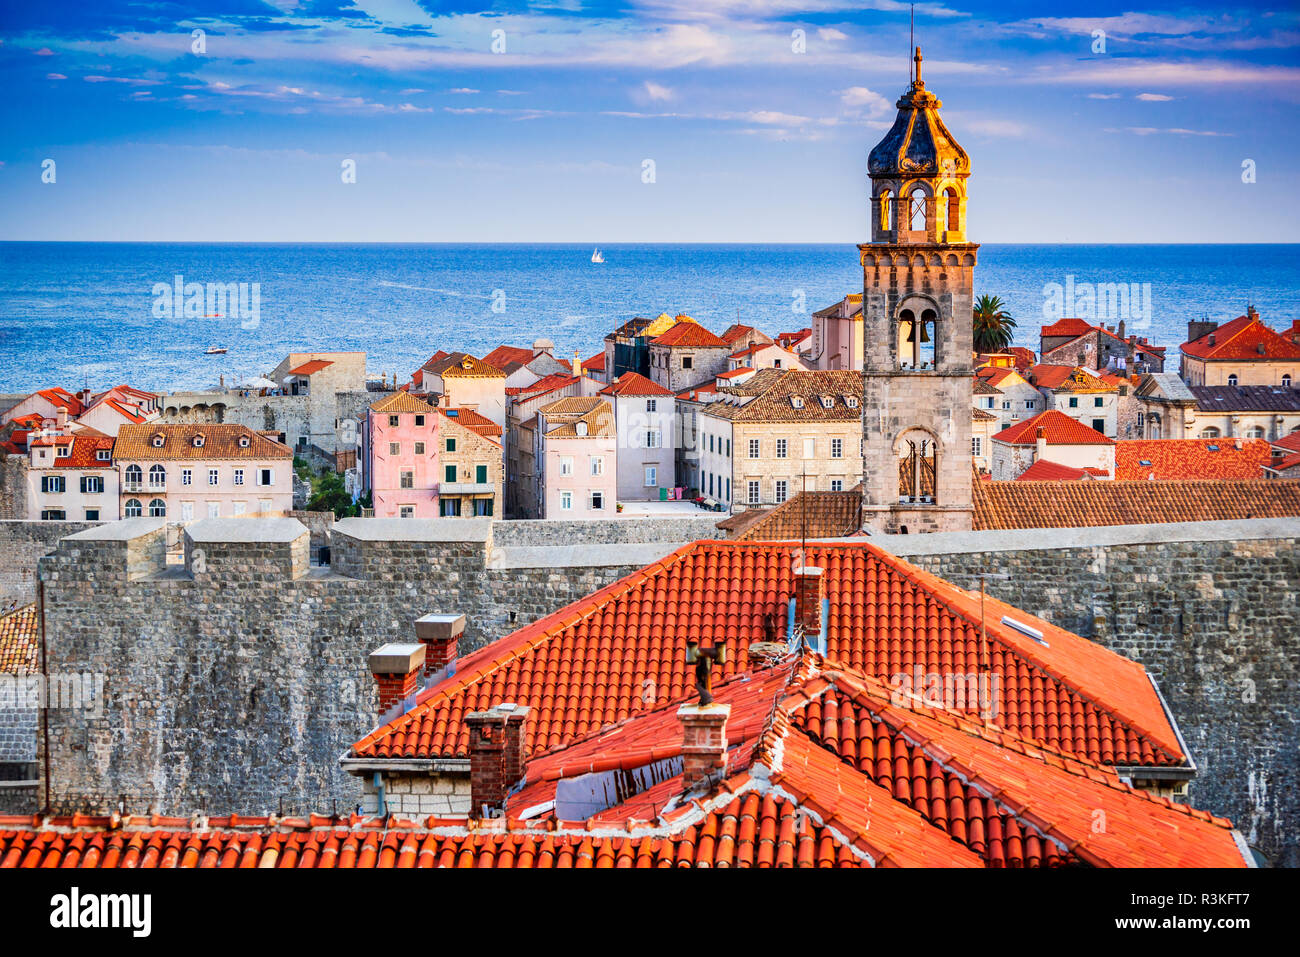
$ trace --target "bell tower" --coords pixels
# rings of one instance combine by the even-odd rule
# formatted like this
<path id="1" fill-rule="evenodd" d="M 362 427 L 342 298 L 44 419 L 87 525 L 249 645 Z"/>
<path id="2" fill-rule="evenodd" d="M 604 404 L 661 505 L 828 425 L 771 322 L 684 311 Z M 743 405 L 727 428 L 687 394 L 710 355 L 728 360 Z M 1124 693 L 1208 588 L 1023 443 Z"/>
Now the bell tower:
<path id="1" fill-rule="evenodd" d="M 871 182 L 871 242 L 859 246 L 864 275 L 863 304 L 863 525 L 873 530 L 889 532 L 963 530 L 972 528 L 972 346 L 973 274 L 979 245 L 966 241 L 966 205 L 970 160 L 939 118 L 940 100 L 924 87 L 920 47 L 915 48 L 913 81 L 898 102 L 896 122 L 868 156 L 868 172 Z"/>

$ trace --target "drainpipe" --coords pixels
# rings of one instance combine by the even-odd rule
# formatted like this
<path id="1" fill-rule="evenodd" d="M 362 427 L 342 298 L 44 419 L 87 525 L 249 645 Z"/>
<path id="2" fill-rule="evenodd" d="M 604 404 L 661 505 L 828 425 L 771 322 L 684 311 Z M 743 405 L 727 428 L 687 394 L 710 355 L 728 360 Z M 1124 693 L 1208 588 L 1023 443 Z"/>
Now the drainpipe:
<path id="1" fill-rule="evenodd" d="M 382 773 L 381 771 L 376 770 L 373 775 L 373 782 L 375 786 L 377 794 L 377 817 L 383 818 L 387 816 L 385 792 Z"/>
<path id="2" fill-rule="evenodd" d="M 42 681 L 43 680 L 41 718 L 44 775 L 44 806 L 43 813 L 47 815 L 51 813 L 51 789 L 50 772 L 51 760 L 49 742 L 49 669 L 46 636 L 45 596 L 44 581 L 40 579 L 38 570 L 37 588 L 40 635 L 40 658 Z"/>
<path id="3" fill-rule="evenodd" d="M 794 646 L 795 605 L 796 603 L 794 596 L 788 600 L 787 611 L 787 620 L 788 624 L 787 631 L 787 642 L 792 650 Z"/>
<path id="4" fill-rule="evenodd" d="M 828 641 L 828 625 L 830 609 L 829 597 L 821 599 L 821 625 L 819 637 L 819 653 L 825 657 L 827 653 Z"/>

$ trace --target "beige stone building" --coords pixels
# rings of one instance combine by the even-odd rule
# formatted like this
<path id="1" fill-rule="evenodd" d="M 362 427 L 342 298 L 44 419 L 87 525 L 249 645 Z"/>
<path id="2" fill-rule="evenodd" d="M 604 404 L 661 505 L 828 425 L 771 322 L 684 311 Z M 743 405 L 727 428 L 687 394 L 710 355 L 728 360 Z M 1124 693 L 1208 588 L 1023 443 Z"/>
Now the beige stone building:
<path id="1" fill-rule="evenodd" d="M 1182 344 L 1182 376 L 1189 386 L 1280 386 L 1286 388 L 1300 387 L 1300 345 L 1265 325 L 1252 306 L 1246 314 L 1222 325 L 1208 321 L 1188 322 L 1188 341 Z"/>
<path id="2" fill-rule="evenodd" d="M 440 515 L 448 517 L 502 517 L 504 462 L 499 438 L 501 433 L 500 427 L 474 410 L 440 408 L 436 410 L 439 418 L 438 457 L 438 495 Z"/>
<path id="3" fill-rule="evenodd" d="M 700 493 L 736 510 L 780 504 L 804 489 L 847 492 L 861 479 L 861 375 L 853 371 L 796 371 L 760 370 L 744 389 L 717 391 L 715 399 L 702 406 L 697 415 Z"/>

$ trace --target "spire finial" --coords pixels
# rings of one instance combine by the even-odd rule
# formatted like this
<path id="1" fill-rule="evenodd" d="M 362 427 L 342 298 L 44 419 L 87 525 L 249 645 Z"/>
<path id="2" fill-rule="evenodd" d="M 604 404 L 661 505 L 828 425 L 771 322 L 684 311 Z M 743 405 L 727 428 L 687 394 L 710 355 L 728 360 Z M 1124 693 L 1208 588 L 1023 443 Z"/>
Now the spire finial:
<path id="1" fill-rule="evenodd" d="M 915 48 L 914 62 L 915 78 L 915 83 L 918 87 L 923 86 L 922 73 L 922 56 L 920 47 L 918 44 Z"/>

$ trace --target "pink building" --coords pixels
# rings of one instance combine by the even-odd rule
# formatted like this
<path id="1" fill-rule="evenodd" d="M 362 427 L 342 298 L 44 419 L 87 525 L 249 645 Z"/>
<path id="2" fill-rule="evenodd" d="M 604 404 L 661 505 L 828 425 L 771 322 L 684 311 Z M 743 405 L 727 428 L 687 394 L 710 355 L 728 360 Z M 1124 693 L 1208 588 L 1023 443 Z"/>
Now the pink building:
<path id="1" fill-rule="evenodd" d="M 601 397 L 574 397 L 562 398 L 537 410 L 536 460 L 539 464 L 539 517 L 547 519 L 610 519 L 616 514 L 617 474 L 617 430 L 612 405 Z"/>
<path id="2" fill-rule="evenodd" d="M 375 518 L 434 518 L 439 516 L 439 430 L 442 419 L 429 404 L 404 390 L 371 404 L 367 416 L 364 484 L 372 493 Z"/>

